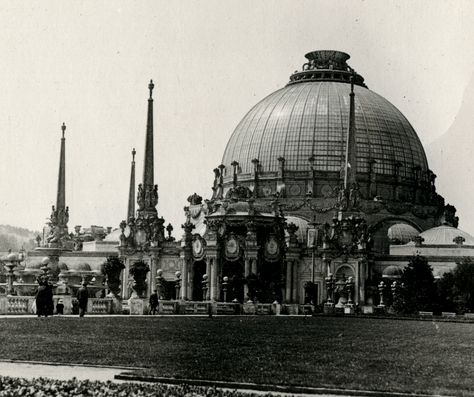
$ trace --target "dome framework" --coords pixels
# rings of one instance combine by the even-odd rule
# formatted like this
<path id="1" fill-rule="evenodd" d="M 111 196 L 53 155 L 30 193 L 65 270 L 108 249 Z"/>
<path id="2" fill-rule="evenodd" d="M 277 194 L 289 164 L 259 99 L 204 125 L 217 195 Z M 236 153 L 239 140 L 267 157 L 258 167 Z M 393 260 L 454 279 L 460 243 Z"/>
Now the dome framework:
<path id="1" fill-rule="evenodd" d="M 435 177 L 429 169 L 424 149 L 416 133 L 408 121 L 398 109 L 388 101 L 365 86 L 363 78 L 352 70 L 346 62 L 350 55 L 337 51 L 314 51 L 306 55 L 309 62 L 304 65 L 301 72 L 295 72 L 286 86 L 263 99 L 248 112 L 233 132 L 223 155 L 224 181 L 230 184 L 234 164 L 241 182 L 251 180 L 256 172 L 261 180 L 273 180 L 281 171 L 300 179 L 313 179 L 309 172 L 315 172 L 317 179 L 331 181 L 322 192 L 315 192 L 317 196 L 325 196 L 339 184 L 341 171 L 344 166 L 346 143 L 349 126 L 349 95 L 351 91 L 350 77 L 353 77 L 355 97 L 355 140 L 356 164 L 350 165 L 357 170 L 358 182 L 363 185 L 361 192 L 366 196 L 371 196 L 368 186 L 368 179 L 378 178 L 391 185 L 396 184 L 410 186 L 421 181 L 430 183 Z M 276 194 L 277 187 L 268 188 L 257 195 Z M 387 196 L 387 189 L 382 188 L 376 195 Z M 409 188 L 401 194 L 409 201 Z M 303 190 L 300 195 L 307 193 Z"/>

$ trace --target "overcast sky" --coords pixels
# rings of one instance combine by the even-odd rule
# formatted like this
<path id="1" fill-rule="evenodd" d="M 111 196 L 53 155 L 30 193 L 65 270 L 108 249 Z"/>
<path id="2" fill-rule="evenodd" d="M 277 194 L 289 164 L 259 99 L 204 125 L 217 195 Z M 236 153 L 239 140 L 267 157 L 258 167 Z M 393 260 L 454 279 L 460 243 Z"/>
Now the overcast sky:
<path id="1" fill-rule="evenodd" d="M 220 163 L 225 146 L 236 124 L 256 102 L 287 83 L 289 75 L 303 64 L 305 52 L 320 49 L 337 49 L 351 54 L 349 64 L 365 77 L 368 86 L 398 107 L 411 122 L 425 145 L 450 128 L 462 101 L 463 92 L 474 71 L 474 2 L 470 1 L 214 1 L 22 1 L 0 2 L 0 108 L 1 154 L 0 222 L 40 230 L 56 197 L 61 123 L 66 122 L 67 202 L 70 208 L 70 228 L 77 224 L 88 226 L 92 224 L 117 227 L 126 214 L 131 153 L 133 146 L 137 151 L 137 182 L 141 180 L 146 118 L 147 85 L 151 77 L 155 83 L 155 179 L 159 185 L 159 213 L 180 229 L 187 197 L 194 192 L 209 198 L 214 167 Z"/>

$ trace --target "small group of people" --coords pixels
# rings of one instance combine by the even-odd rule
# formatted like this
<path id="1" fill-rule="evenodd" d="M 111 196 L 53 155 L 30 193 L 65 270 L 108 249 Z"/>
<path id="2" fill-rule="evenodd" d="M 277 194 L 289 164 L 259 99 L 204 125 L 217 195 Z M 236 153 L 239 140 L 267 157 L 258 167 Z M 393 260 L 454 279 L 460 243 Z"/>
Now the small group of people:
<path id="1" fill-rule="evenodd" d="M 46 278 L 38 280 L 39 286 L 37 290 L 35 302 L 36 306 L 36 313 L 38 317 L 44 316 L 46 317 L 54 314 L 53 287 Z M 87 310 L 89 294 L 87 287 L 87 282 L 83 281 L 77 292 L 77 296 L 79 311 L 79 316 L 83 318 Z M 63 299 L 59 299 L 56 308 L 56 314 L 60 315 L 64 314 L 64 303 Z"/>

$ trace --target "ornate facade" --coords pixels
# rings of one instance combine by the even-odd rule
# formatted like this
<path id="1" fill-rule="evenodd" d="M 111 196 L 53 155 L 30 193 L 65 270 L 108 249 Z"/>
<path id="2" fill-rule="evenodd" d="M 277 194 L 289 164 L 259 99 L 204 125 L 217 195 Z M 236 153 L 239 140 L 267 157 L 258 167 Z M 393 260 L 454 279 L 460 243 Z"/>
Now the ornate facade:
<path id="1" fill-rule="evenodd" d="M 183 299 L 201 299 L 203 284 L 210 283 L 209 294 L 203 297 L 222 301 L 222 284 L 226 278 L 227 298 L 243 302 L 256 299 L 260 302 L 321 303 L 335 295 L 336 302 L 349 296 L 358 304 L 372 303 L 377 294 L 375 287 L 383 269 L 376 264 L 389 261 L 389 229 L 395 225 L 408 225 L 418 232 L 440 225 L 445 213 L 444 199 L 435 191 L 435 175 L 429 168 L 423 148 L 415 132 L 407 120 L 392 104 L 366 87 L 363 77 L 355 72 L 347 63 L 349 55 L 336 51 L 314 51 L 306 55 L 308 62 L 290 77 L 289 83 L 254 106 L 241 121 L 230 138 L 224 153 L 222 163 L 214 169 L 214 180 L 210 200 L 203 200 L 195 195 L 190 196 L 186 216 L 184 247 L 186 260 L 183 272 L 186 287 Z"/>
<path id="2" fill-rule="evenodd" d="M 407 242 L 420 233 L 443 224 L 457 225 L 454 207 L 445 204 L 435 187 L 436 175 L 429 169 L 424 150 L 416 133 L 403 115 L 388 101 L 367 88 L 364 78 L 348 65 L 349 55 L 338 51 L 315 51 L 306 54 L 307 61 L 300 70 L 290 76 L 288 84 L 257 103 L 244 117 L 230 137 L 220 165 L 215 168 L 209 199 L 204 199 L 195 193 L 188 197 L 181 241 L 172 237 L 173 227 L 157 213 L 158 187 L 154 180 L 153 81 L 149 87 L 143 179 L 135 191 L 135 148 L 132 152 L 129 197 L 126 217 L 115 231 L 93 226 L 87 231 L 79 226 L 69 235 L 67 227 L 69 212 L 65 199 L 65 154 L 64 125 L 61 147 L 57 202 L 39 248 L 30 254 L 26 268 L 35 269 L 41 256 L 48 256 L 58 269 L 60 280 L 87 276 L 95 282 L 96 289 L 118 298 L 144 301 L 155 288 L 163 301 L 198 302 L 232 302 L 244 304 L 285 304 L 290 312 L 302 304 L 371 305 L 378 300 L 377 284 L 389 268 L 400 267 L 400 256 L 391 255 L 390 244 Z M 79 281 L 75 279 L 69 286 L 74 290 Z"/>

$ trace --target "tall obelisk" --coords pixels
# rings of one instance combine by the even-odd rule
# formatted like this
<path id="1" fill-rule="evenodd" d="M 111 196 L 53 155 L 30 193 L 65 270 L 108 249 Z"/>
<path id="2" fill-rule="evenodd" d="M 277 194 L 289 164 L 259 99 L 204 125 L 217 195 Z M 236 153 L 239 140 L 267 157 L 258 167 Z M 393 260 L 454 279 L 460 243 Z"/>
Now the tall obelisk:
<path id="1" fill-rule="evenodd" d="M 154 149 L 153 147 L 154 143 L 153 118 L 153 100 L 152 93 L 154 86 L 152 79 L 148 85 L 149 91 L 147 119 L 146 133 L 145 152 L 144 164 L 143 177 L 143 187 L 154 187 Z"/>
<path id="2" fill-rule="evenodd" d="M 66 183 L 65 172 L 65 134 L 66 126 L 64 122 L 61 127 L 62 133 L 60 151 L 60 158 L 59 167 L 58 182 L 57 195 L 56 206 L 56 210 L 65 212 L 66 208 L 65 181 Z"/>
<path id="3" fill-rule="evenodd" d="M 61 127 L 62 133 L 60 151 L 59 169 L 57 191 L 56 206 L 53 206 L 50 218 L 50 231 L 44 242 L 44 246 L 51 248 L 60 248 L 58 249 L 66 248 L 66 240 L 69 240 L 68 229 L 67 225 L 69 218 L 69 209 L 66 205 L 66 195 L 65 191 L 66 181 L 65 171 L 66 167 L 65 162 L 65 135 L 66 125 L 63 123 Z"/>
<path id="4" fill-rule="evenodd" d="M 149 92 L 148 107 L 147 118 L 146 135 L 143 174 L 143 182 L 139 185 L 137 199 L 138 209 L 137 218 L 146 218 L 152 221 L 152 218 L 156 218 L 157 211 L 156 206 L 158 202 L 158 186 L 154 184 L 154 152 L 153 109 L 153 99 L 152 94 L 154 86 L 153 81 L 148 84 Z"/>

